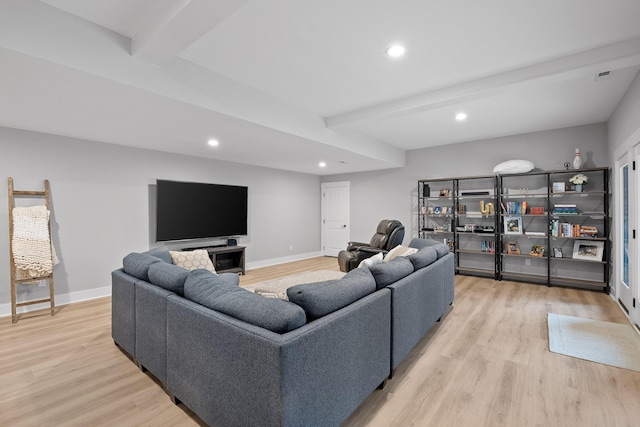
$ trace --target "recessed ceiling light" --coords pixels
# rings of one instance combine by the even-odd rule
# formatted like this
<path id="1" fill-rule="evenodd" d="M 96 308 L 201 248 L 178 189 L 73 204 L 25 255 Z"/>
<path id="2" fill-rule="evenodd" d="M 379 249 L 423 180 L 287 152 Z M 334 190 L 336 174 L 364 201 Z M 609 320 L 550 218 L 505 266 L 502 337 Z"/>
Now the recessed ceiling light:
<path id="1" fill-rule="evenodd" d="M 467 118 L 467 114 L 463 112 L 460 112 L 455 115 L 455 119 L 460 122 L 463 121 L 465 121 Z"/>
<path id="2" fill-rule="evenodd" d="M 327 163 L 326 165 L 326 162 L 319 162 L 318 166 L 322 168 L 326 167 Z"/>
<path id="3" fill-rule="evenodd" d="M 214 147 L 218 146 L 219 145 L 219 141 L 215 139 L 211 139 L 208 141 L 208 145 Z"/>
<path id="4" fill-rule="evenodd" d="M 399 45 L 393 45 L 386 50 L 387 55 L 391 57 L 395 58 L 403 56 L 405 52 L 405 48 L 403 46 Z"/>

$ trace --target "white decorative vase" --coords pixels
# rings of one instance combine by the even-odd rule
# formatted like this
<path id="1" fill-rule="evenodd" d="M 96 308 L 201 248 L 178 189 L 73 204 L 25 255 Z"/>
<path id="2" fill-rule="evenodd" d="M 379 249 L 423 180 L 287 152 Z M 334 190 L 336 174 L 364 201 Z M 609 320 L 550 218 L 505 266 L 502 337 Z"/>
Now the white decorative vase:
<path id="1" fill-rule="evenodd" d="M 579 193 L 583 192 L 583 184 L 576 184 L 575 187 L 575 191 Z"/>
<path id="2" fill-rule="evenodd" d="M 581 168 L 583 163 L 581 158 L 580 156 L 580 152 L 579 148 L 576 148 L 575 151 L 575 157 L 573 161 L 573 165 L 574 169 L 579 169 Z"/>

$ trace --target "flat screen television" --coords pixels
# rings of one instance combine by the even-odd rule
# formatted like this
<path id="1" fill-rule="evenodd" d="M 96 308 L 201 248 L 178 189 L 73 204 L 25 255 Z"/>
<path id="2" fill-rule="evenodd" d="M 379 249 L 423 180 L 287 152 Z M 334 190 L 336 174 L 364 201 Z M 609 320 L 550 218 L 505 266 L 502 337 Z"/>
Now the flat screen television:
<path id="1" fill-rule="evenodd" d="M 157 180 L 156 193 L 156 242 L 165 241 L 227 237 L 247 234 L 248 187 L 216 184 Z"/>

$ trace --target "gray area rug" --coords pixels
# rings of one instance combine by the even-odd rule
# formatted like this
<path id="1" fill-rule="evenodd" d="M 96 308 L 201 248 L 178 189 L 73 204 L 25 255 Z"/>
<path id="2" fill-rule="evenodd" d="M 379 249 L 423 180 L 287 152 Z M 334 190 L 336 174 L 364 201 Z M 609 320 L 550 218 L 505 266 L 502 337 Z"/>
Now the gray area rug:
<path id="1" fill-rule="evenodd" d="M 247 286 L 244 288 L 268 297 L 287 299 L 286 290 L 290 287 L 300 284 L 317 282 L 342 278 L 346 274 L 342 272 L 331 270 L 321 270 L 317 271 L 312 271 L 283 277 Z"/>
<path id="2" fill-rule="evenodd" d="M 631 325 L 614 323 L 569 316 L 548 313 L 549 345 L 550 351 L 590 361 L 640 372 L 640 337 Z"/>

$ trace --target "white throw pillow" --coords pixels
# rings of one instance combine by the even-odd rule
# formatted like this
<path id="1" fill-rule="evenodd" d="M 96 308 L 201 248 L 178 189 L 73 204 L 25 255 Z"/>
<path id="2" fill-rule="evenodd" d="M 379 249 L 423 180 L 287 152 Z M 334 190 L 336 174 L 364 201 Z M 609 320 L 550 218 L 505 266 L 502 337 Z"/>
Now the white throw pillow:
<path id="1" fill-rule="evenodd" d="M 535 167 L 531 161 L 527 160 L 507 160 L 506 162 L 502 162 L 493 169 L 493 173 L 523 173 L 531 171 Z"/>
<path id="2" fill-rule="evenodd" d="M 207 250 L 203 249 L 197 249 L 199 250 L 187 251 L 169 251 L 171 257 L 174 264 L 187 270 L 204 269 L 216 274 L 214 266 L 208 254 Z"/>
<path id="3" fill-rule="evenodd" d="M 407 256 L 415 253 L 419 250 L 415 248 L 406 247 L 401 245 L 399 245 L 394 248 L 390 250 L 384 258 L 384 262 L 388 262 L 392 260 L 394 258 L 398 256 Z"/>
<path id="4" fill-rule="evenodd" d="M 493 170 L 494 175 L 495 174 L 524 173 L 528 172 L 534 169 L 534 165 L 531 161 L 523 160 L 510 160 L 501 163 L 495 166 Z"/>
<path id="5" fill-rule="evenodd" d="M 384 253 L 380 252 L 375 255 L 371 257 L 365 259 L 361 261 L 361 262 L 358 266 L 358 268 L 366 267 L 367 268 L 371 267 L 373 265 L 378 264 L 383 262 L 383 254 Z"/>

